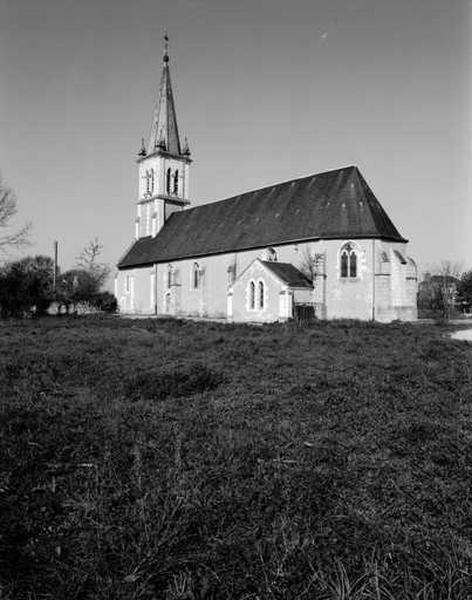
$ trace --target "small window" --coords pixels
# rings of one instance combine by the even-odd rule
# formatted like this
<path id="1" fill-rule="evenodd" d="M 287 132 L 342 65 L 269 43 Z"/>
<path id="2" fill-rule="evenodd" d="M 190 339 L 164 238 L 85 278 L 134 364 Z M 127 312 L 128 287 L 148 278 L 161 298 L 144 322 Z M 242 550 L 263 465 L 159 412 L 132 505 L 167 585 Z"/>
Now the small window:
<path id="1" fill-rule="evenodd" d="M 167 287 L 168 289 L 172 287 L 173 281 L 173 270 L 172 265 L 168 265 L 167 272 Z"/>
<path id="2" fill-rule="evenodd" d="M 174 174 L 173 185 L 173 192 L 174 194 L 178 194 L 178 193 L 179 173 L 177 169 Z"/>
<path id="3" fill-rule="evenodd" d="M 251 281 L 249 285 L 249 308 L 254 311 L 256 304 L 256 287 L 254 281 Z"/>
<path id="4" fill-rule="evenodd" d="M 357 254 L 352 244 L 350 243 L 344 245 L 341 251 L 340 258 L 340 278 L 357 278 L 358 267 L 357 262 Z"/>
<path id="5" fill-rule="evenodd" d="M 128 293 L 130 292 L 131 286 L 131 277 L 130 275 L 126 275 L 125 282 L 125 292 Z"/>
<path id="6" fill-rule="evenodd" d="M 171 174 L 171 170 L 169 167 L 167 170 L 166 184 L 166 188 L 167 194 L 170 194 L 171 192 L 171 178 L 172 178 Z"/>
<path id="7" fill-rule="evenodd" d="M 264 293 L 264 282 L 259 280 L 258 285 L 258 293 L 259 307 L 261 310 L 264 309 L 264 300 L 265 302 Z"/>
<path id="8" fill-rule="evenodd" d="M 197 290 L 200 286 L 200 271 L 198 263 L 194 263 L 192 273 L 192 288 Z"/>

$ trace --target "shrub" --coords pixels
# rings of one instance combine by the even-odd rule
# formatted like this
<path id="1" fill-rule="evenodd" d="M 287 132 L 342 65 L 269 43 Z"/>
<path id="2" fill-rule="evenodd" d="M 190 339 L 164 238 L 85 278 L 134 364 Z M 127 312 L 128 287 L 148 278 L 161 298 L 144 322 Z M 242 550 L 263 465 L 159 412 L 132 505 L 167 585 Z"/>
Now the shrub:
<path id="1" fill-rule="evenodd" d="M 105 291 L 94 295 L 91 303 L 94 307 L 103 312 L 108 313 L 113 313 L 117 312 L 118 306 L 117 299 L 111 292 Z"/>

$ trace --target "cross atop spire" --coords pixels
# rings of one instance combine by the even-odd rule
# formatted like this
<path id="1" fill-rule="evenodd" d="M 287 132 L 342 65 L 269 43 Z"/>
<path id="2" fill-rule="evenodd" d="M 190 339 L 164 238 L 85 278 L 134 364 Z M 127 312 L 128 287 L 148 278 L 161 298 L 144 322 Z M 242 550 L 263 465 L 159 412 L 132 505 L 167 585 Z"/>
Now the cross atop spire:
<path id="1" fill-rule="evenodd" d="M 169 39 L 167 32 L 168 31 L 165 31 L 164 36 L 164 52 L 163 61 L 165 62 L 169 62 L 168 49 L 169 43 L 168 45 Z"/>
<path id="2" fill-rule="evenodd" d="M 154 153 L 157 149 L 164 150 L 171 155 L 178 156 L 182 155 L 179 135 L 170 75 L 168 47 L 169 38 L 166 31 L 164 37 L 164 44 L 163 65 L 160 85 L 158 102 L 154 113 L 147 151 L 148 155 Z"/>

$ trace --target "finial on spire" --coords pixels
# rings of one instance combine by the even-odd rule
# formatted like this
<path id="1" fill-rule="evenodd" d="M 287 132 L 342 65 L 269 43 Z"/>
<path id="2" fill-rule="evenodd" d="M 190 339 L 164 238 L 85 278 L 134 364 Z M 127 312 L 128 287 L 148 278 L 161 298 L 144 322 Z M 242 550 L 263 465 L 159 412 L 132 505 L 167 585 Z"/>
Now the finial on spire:
<path id="1" fill-rule="evenodd" d="M 167 32 L 168 31 L 165 31 L 164 36 L 164 53 L 163 60 L 165 63 L 169 62 L 168 48 L 169 44 L 169 38 Z"/>
<path id="2" fill-rule="evenodd" d="M 182 151 L 182 155 L 186 156 L 190 156 L 191 153 L 190 150 L 187 137 L 185 137 L 184 142 L 184 146 Z"/>
<path id="3" fill-rule="evenodd" d="M 163 150 L 166 150 L 166 142 L 164 132 L 162 127 L 160 131 L 159 137 L 156 141 L 155 146 L 156 149 L 159 148 Z"/>
<path id="4" fill-rule="evenodd" d="M 146 156 L 147 154 L 144 137 L 142 137 L 141 140 L 141 148 L 138 154 L 138 156 Z"/>

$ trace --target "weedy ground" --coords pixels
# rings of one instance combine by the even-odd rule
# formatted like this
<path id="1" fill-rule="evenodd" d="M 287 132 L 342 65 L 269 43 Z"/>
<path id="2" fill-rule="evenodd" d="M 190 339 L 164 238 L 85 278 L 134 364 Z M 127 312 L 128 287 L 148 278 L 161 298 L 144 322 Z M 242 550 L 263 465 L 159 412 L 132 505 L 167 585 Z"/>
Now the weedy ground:
<path id="1" fill-rule="evenodd" d="M 304 329 L 288 324 L 257 327 L 163 320 L 132 320 L 94 317 L 0 323 L 0 595 L 1 599 L 228 600 L 303 599 L 342 600 L 451 600 L 472 598 L 472 385 L 470 344 L 448 339 L 442 326 L 403 324 L 318 323 Z"/>

